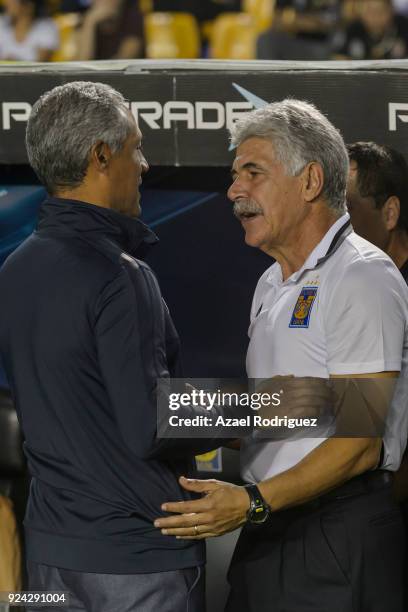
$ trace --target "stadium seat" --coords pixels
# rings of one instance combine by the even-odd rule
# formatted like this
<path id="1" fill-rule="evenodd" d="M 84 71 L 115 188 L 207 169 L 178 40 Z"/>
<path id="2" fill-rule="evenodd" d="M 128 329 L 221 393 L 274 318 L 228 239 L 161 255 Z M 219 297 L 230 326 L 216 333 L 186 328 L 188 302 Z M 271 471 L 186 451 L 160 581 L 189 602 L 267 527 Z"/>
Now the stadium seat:
<path id="1" fill-rule="evenodd" d="M 242 0 L 242 10 L 247 13 L 253 16 L 255 20 L 258 32 L 262 32 L 268 29 L 272 24 L 275 5 L 275 0 Z"/>
<path id="2" fill-rule="evenodd" d="M 253 17 L 246 13 L 223 13 L 216 18 L 213 25 L 211 36 L 210 54 L 213 59 L 230 59 L 239 60 L 254 59 L 256 56 L 256 42 L 258 33 L 255 21 Z"/>
<path id="3" fill-rule="evenodd" d="M 194 15 L 187 13 L 153 12 L 146 15 L 144 19 L 145 29 L 146 51 L 146 57 L 152 59 L 181 58 L 196 58 L 200 56 L 200 49 L 201 45 L 198 25 Z"/>
<path id="4" fill-rule="evenodd" d="M 51 56 L 51 61 L 55 62 L 62 61 L 71 61 L 75 59 L 77 50 L 76 35 L 76 30 L 80 23 L 81 17 L 80 13 L 68 13 L 56 15 L 53 18 L 58 28 L 60 37 L 60 48 Z"/>
<path id="5" fill-rule="evenodd" d="M 140 10 L 144 15 L 153 11 L 153 0 L 139 0 L 139 6 Z"/>

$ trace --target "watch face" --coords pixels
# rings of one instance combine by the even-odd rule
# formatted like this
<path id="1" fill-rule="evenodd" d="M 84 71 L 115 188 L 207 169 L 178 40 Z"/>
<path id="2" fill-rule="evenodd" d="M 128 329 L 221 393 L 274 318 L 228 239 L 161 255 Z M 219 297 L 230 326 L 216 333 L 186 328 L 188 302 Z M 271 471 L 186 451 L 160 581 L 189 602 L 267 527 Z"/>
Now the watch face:
<path id="1" fill-rule="evenodd" d="M 254 524 L 261 524 L 265 522 L 269 516 L 270 512 L 268 507 L 255 507 L 250 509 L 248 513 L 248 521 Z"/>

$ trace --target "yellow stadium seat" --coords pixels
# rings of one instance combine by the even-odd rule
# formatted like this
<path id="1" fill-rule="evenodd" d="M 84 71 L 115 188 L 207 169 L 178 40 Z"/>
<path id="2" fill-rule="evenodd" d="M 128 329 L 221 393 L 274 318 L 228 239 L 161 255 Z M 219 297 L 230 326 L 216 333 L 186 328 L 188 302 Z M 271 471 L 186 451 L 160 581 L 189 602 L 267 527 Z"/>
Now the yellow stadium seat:
<path id="1" fill-rule="evenodd" d="M 56 15 L 53 18 L 58 28 L 60 37 L 60 48 L 51 56 L 51 61 L 55 62 L 60 61 L 72 61 L 75 59 L 77 50 L 77 40 L 76 33 L 81 20 L 81 15 L 78 13 L 68 13 Z"/>
<path id="2" fill-rule="evenodd" d="M 139 0 L 139 8 L 141 12 L 145 14 L 149 13 L 153 11 L 153 0 Z"/>
<path id="3" fill-rule="evenodd" d="M 210 52 L 213 59 L 232 59 L 239 60 L 254 59 L 256 56 L 256 42 L 258 33 L 255 21 L 253 17 L 246 13 L 222 13 L 215 20 L 212 28 Z"/>
<path id="4" fill-rule="evenodd" d="M 201 45 L 198 25 L 194 15 L 187 13 L 153 12 L 146 15 L 144 19 L 145 29 L 146 51 L 146 57 L 152 59 L 181 58 L 196 58 L 200 56 L 200 49 Z"/>
<path id="5" fill-rule="evenodd" d="M 275 6 L 275 0 L 243 0 L 242 6 L 242 10 L 254 17 L 258 31 L 259 32 L 267 30 L 272 24 Z"/>

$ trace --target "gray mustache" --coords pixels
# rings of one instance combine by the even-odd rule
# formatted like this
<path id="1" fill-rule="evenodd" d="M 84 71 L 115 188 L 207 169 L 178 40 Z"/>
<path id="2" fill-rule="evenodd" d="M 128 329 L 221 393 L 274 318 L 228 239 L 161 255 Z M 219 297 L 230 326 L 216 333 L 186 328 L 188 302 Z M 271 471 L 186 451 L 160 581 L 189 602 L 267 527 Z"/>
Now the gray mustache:
<path id="1" fill-rule="evenodd" d="M 262 213 L 262 210 L 259 205 L 255 202 L 248 200 L 241 199 L 234 202 L 233 210 L 233 214 L 238 218 L 242 215 L 250 213 Z"/>

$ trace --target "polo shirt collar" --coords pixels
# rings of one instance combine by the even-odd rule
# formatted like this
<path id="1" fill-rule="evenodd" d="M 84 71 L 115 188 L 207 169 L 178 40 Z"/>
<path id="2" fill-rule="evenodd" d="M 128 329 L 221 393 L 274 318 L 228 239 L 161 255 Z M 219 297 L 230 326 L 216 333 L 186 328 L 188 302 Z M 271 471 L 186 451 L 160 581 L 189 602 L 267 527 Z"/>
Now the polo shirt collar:
<path id="1" fill-rule="evenodd" d="M 296 283 L 305 271 L 314 269 L 329 258 L 339 247 L 343 241 L 353 230 L 350 219 L 350 215 L 347 211 L 332 225 L 322 239 L 308 256 L 302 267 L 288 278 L 284 283 Z M 282 272 L 280 264 L 277 262 L 272 267 L 268 276 L 267 280 L 273 283 L 282 283 Z"/>

